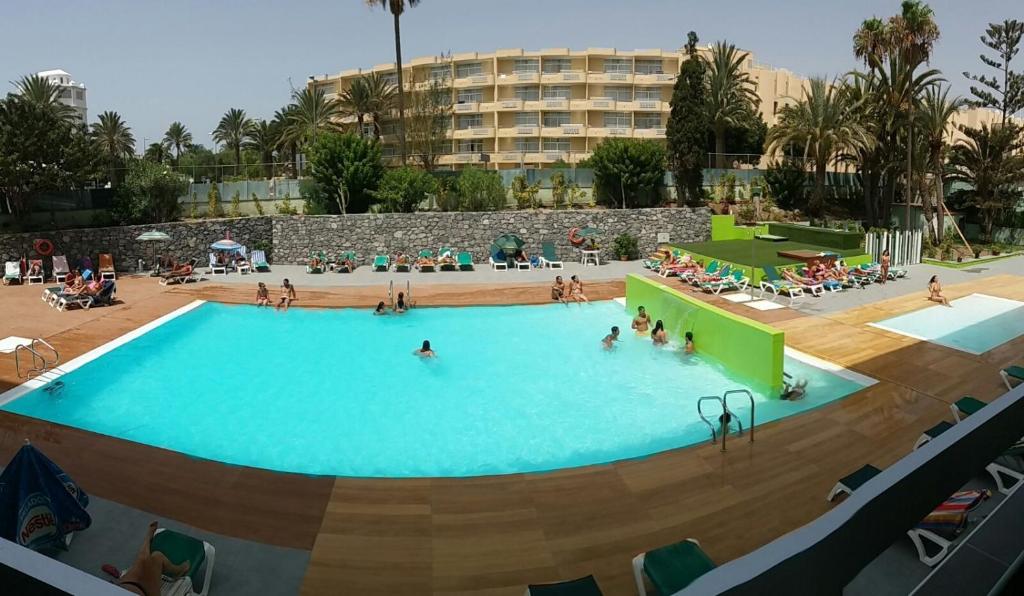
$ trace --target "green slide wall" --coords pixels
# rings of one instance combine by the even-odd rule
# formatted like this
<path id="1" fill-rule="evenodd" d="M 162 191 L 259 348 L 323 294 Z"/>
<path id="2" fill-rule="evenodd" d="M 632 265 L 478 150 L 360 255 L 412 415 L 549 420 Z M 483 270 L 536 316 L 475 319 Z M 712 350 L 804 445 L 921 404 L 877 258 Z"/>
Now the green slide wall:
<path id="1" fill-rule="evenodd" d="M 756 235 L 768 234 L 768 224 L 761 224 L 754 226 L 735 226 L 735 215 L 711 215 L 711 241 L 728 240 L 753 240 Z"/>
<path id="2" fill-rule="evenodd" d="M 697 349 L 701 355 L 713 358 L 734 372 L 748 379 L 760 388 L 767 388 L 772 395 L 782 388 L 783 376 L 784 331 L 731 313 L 692 297 L 645 277 L 629 274 L 626 278 L 626 299 L 628 311 L 633 314 L 638 306 L 643 306 L 654 320 L 662 319 L 671 340 L 681 342 L 686 331 L 693 332 Z"/>
<path id="3" fill-rule="evenodd" d="M 794 241 L 799 242 L 844 250 L 851 250 L 860 248 L 864 241 L 864 234 L 860 232 L 851 232 L 777 222 L 773 222 L 767 225 L 772 234 L 787 237 Z"/>

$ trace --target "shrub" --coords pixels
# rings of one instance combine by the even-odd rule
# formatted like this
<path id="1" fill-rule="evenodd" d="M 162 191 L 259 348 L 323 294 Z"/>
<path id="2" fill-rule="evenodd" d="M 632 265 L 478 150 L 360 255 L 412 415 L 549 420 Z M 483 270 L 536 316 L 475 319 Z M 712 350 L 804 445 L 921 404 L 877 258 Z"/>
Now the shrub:
<path id="1" fill-rule="evenodd" d="M 552 197 L 553 205 L 554 209 L 559 209 L 567 202 L 568 196 L 568 186 L 564 174 L 561 172 L 557 172 L 551 175 Z"/>
<path id="2" fill-rule="evenodd" d="M 186 178 L 161 164 L 140 160 L 132 163 L 124 180 L 117 189 L 112 214 L 116 221 L 122 224 L 141 224 L 171 221 L 177 218 L 179 211 L 178 198 L 188 191 L 188 182 Z"/>
<path id="3" fill-rule="evenodd" d="M 528 185 L 526 176 L 523 174 L 518 174 L 513 180 L 511 187 L 511 193 L 516 202 L 517 208 L 521 209 L 535 208 L 539 206 L 538 196 L 540 189 L 540 183 L 536 182 Z"/>
<path id="4" fill-rule="evenodd" d="M 264 216 L 264 210 L 261 202 L 257 194 L 258 193 L 253 192 L 251 197 L 256 211 L 259 216 Z"/>
<path id="5" fill-rule="evenodd" d="M 325 196 L 320 186 L 315 180 L 304 179 L 299 181 L 299 194 L 303 201 L 303 213 L 307 215 L 322 215 L 328 213 L 328 200 Z M 340 205 L 338 208 L 340 213 Z"/>
<path id="6" fill-rule="evenodd" d="M 220 202 L 219 183 L 213 182 L 208 193 L 208 203 L 206 216 L 209 218 L 214 218 L 222 216 Z"/>
<path id="7" fill-rule="evenodd" d="M 189 218 L 193 219 L 197 219 L 199 217 L 197 193 L 193 192 L 191 196 L 191 202 L 190 207 Z"/>
<path id="8" fill-rule="evenodd" d="M 594 170 L 594 181 L 597 201 L 607 206 L 615 208 L 625 208 L 648 207 L 660 203 L 659 189 L 663 186 L 665 173 L 665 148 L 660 144 L 649 140 L 617 139 L 613 138 L 605 141 L 596 147 L 590 159 L 591 166 Z"/>
<path id="9" fill-rule="evenodd" d="M 229 212 L 229 216 L 233 218 L 238 218 L 242 216 L 240 201 L 240 191 L 236 190 L 232 197 L 231 202 L 231 206 Z"/>
<path id="10" fill-rule="evenodd" d="M 617 235 L 613 242 L 613 252 L 617 258 L 630 260 L 639 258 L 639 247 L 637 238 L 627 233 Z"/>
<path id="11" fill-rule="evenodd" d="M 445 177 L 441 178 L 435 178 L 437 187 L 434 194 L 437 209 L 444 212 L 459 211 L 460 199 L 456 187 L 457 179 L 452 177 Z"/>
<path id="12" fill-rule="evenodd" d="M 434 177 L 420 169 L 409 167 L 402 167 L 389 170 L 385 173 L 378 189 L 371 192 L 381 204 L 381 211 L 397 213 L 411 213 L 416 211 L 422 203 L 438 191 L 438 183 Z"/>
<path id="13" fill-rule="evenodd" d="M 298 213 L 297 209 L 293 207 L 290 199 L 291 198 L 287 197 L 282 201 L 276 204 L 276 209 L 279 214 L 286 215 L 297 215 Z"/>
<path id="14" fill-rule="evenodd" d="M 376 190 L 384 174 L 384 168 L 381 162 L 381 150 L 378 142 L 351 133 L 343 134 L 327 133 L 320 136 L 308 150 L 311 176 L 319 186 L 321 194 L 317 197 L 320 207 L 327 213 L 363 213 L 368 211 L 373 197 L 372 191 Z"/>
<path id="15" fill-rule="evenodd" d="M 581 203 L 586 198 L 585 193 L 574 180 L 569 186 L 567 196 L 567 207 L 572 208 Z"/>
<path id="16" fill-rule="evenodd" d="M 459 199 L 459 208 L 463 211 L 494 211 L 504 209 L 508 203 L 505 189 L 497 172 L 474 168 L 465 168 L 460 174 L 455 184 Z"/>
<path id="17" fill-rule="evenodd" d="M 776 202 L 780 208 L 789 210 L 798 209 L 805 209 L 807 204 L 806 195 L 806 187 L 808 180 L 808 174 L 797 160 L 785 159 L 783 161 L 770 163 L 765 173 L 764 183 L 768 193 Z"/>

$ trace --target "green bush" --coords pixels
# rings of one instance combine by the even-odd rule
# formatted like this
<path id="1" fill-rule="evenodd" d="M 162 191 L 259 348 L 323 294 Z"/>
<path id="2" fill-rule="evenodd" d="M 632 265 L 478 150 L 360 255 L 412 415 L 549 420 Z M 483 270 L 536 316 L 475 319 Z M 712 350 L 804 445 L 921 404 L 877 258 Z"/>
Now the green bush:
<path id="1" fill-rule="evenodd" d="M 285 199 L 276 205 L 276 209 L 278 214 L 285 215 L 297 215 L 298 211 L 292 204 L 290 198 L 286 197 Z"/>
<path id="2" fill-rule="evenodd" d="M 613 138 L 605 141 L 596 147 L 590 159 L 590 165 L 594 170 L 594 182 L 597 202 L 615 208 L 633 208 L 654 206 L 661 202 L 660 189 L 664 183 L 666 155 L 665 148 L 660 144 L 649 140 L 617 139 Z"/>
<path id="3" fill-rule="evenodd" d="M 241 208 L 240 203 L 240 191 L 236 190 L 232 197 L 231 202 L 231 206 L 229 212 L 229 216 L 233 218 L 238 218 L 242 216 Z"/>
<path id="4" fill-rule="evenodd" d="M 552 191 L 552 200 L 554 209 L 558 209 L 564 206 L 568 199 L 568 194 L 569 188 L 565 176 L 562 172 L 556 172 L 550 176 Z"/>
<path id="5" fill-rule="evenodd" d="M 518 209 L 526 209 L 535 208 L 540 206 L 538 198 L 541 183 L 537 182 L 528 185 L 526 175 L 520 174 L 514 178 L 510 189 Z"/>
<path id="6" fill-rule="evenodd" d="M 808 181 L 808 174 L 797 160 L 785 159 L 781 163 L 777 161 L 770 164 L 765 172 L 764 181 L 770 195 L 782 209 L 790 210 L 799 209 L 806 209 L 807 203 L 806 188 Z"/>
<path id="7" fill-rule="evenodd" d="M 141 160 L 132 163 L 123 181 L 117 190 L 112 211 L 114 219 L 122 224 L 140 224 L 166 222 L 176 219 L 179 213 L 178 198 L 188 191 L 188 180 L 162 164 Z"/>
<path id="8" fill-rule="evenodd" d="M 264 210 L 261 202 L 257 194 L 258 193 L 253 192 L 251 197 L 256 211 L 259 216 L 264 216 Z"/>
<path id="9" fill-rule="evenodd" d="M 208 194 L 208 201 L 206 217 L 211 218 L 222 217 L 220 202 L 219 184 L 215 182 L 211 184 Z"/>
<path id="10" fill-rule="evenodd" d="M 385 171 L 381 161 L 381 150 L 379 142 L 350 133 L 344 134 L 327 133 L 320 136 L 308 150 L 311 177 L 318 184 L 321 194 L 316 197 L 319 207 L 328 213 L 363 213 L 368 211 L 373 197 L 372 191 L 377 190 Z"/>
<path id="11" fill-rule="evenodd" d="M 629 234 L 625 233 L 617 236 L 613 242 L 613 252 L 617 258 L 633 260 L 639 258 L 639 247 L 637 238 Z"/>
<path id="12" fill-rule="evenodd" d="M 193 192 L 191 196 L 191 202 L 190 207 L 189 218 L 194 219 L 199 218 L 198 202 L 197 193 Z"/>
<path id="13" fill-rule="evenodd" d="M 374 196 L 380 203 L 381 212 L 404 213 L 416 212 L 420 205 L 439 190 L 437 180 L 427 172 L 413 167 L 403 167 L 389 170 L 385 173 L 377 191 L 371 191 Z"/>
<path id="14" fill-rule="evenodd" d="M 504 209 L 507 204 L 506 191 L 497 172 L 474 168 L 463 169 L 456 181 L 456 188 L 459 199 L 459 211 L 495 211 Z"/>

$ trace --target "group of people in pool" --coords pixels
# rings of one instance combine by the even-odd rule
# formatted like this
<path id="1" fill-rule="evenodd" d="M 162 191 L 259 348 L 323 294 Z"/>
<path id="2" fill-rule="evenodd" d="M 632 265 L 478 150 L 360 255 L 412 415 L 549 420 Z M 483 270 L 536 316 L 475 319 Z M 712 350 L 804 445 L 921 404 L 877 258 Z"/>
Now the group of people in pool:
<path id="1" fill-rule="evenodd" d="M 639 306 L 637 314 L 632 321 L 631 328 L 638 336 L 650 336 L 655 346 L 663 346 L 668 344 L 668 336 L 662 320 L 655 321 L 653 329 L 651 329 L 651 318 L 644 306 Z M 602 344 L 605 349 L 612 349 L 617 341 L 619 341 L 620 331 L 618 326 L 612 326 L 609 334 L 602 339 Z M 692 332 L 687 331 L 684 336 L 685 343 L 684 348 L 685 353 L 692 354 L 695 350 L 694 337 Z"/>
<path id="2" fill-rule="evenodd" d="M 568 285 L 564 282 L 562 276 L 558 275 L 551 287 L 551 299 L 567 305 L 571 301 L 578 303 L 583 303 L 590 302 L 583 292 L 583 284 L 577 275 L 572 275 Z"/>

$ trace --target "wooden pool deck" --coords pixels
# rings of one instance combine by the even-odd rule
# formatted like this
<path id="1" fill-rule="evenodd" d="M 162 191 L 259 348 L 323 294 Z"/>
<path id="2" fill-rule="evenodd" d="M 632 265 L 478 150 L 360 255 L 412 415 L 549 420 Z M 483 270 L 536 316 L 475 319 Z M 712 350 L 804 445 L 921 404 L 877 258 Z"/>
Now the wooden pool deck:
<path id="1" fill-rule="evenodd" d="M 218 533 L 312 551 L 302 594 L 366 594 L 521 595 L 525 584 L 595 574 L 605 594 L 635 594 L 629 561 L 635 553 L 689 537 L 697 538 L 717 563 L 738 557 L 814 519 L 827 509 L 824 496 L 838 478 L 868 462 L 883 468 L 907 453 L 922 430 L 949 416 L 948 404 L 967 393 L 986 400 L 1002 393 L 998 369 L 1021 360 L 1024 336 L 978 356 L 883 331 L 865 324 L 929 305 L 919 293 L 824 316 L 807 316 L 790 309 L 761 312 L 714 297 L 706 298 L 719 306 L 785 329 L 787 345 L 878 379 L 879 383 L 847 398 L 797 416 L 758 427 L 754 444 L 732 439 L 725 455 L 713 444 L 675 450 L 642 459 L 554 472 L 459 479 L 362 479 L 301 476 L 222 464 L 0 412 L 0 460 L 6 461 L 28 437 L 94 494 Z M 39 301 L 40 286 L 0 288 L 0 336 L 44 337 L 58 348 L 66 361 L 198 298 L 237 303 L 250 302 L 251 288 L 204 283 L 167 289 L 146 278 L 119 281 L 122 304 L 102 309 L 58 313 Z M 548 301 L 547 285 L 519 284 L 507 286 L 419 286 L 416 297 L 421 305 L 501 304 Z M 380 299 L 378 288 L 321 289 L 301 292 L 299 306 L 370 306 Z M 1024 276 L 986 277 L 985 293 L 1024 301 Z M 11 354 L 0 356 L 0 391 L 19 384 Z M 591 300 L 622 295 L 622 282 L 587 284 Z M 962 284 L 945 287 L 950 299 L 970 293 L 978 287 Z M 154 375 L 154 383 L 181 382 L 177 371 Z"/>

